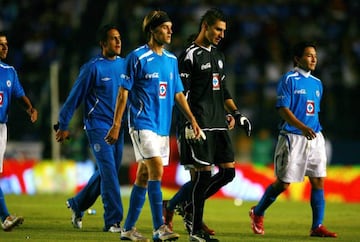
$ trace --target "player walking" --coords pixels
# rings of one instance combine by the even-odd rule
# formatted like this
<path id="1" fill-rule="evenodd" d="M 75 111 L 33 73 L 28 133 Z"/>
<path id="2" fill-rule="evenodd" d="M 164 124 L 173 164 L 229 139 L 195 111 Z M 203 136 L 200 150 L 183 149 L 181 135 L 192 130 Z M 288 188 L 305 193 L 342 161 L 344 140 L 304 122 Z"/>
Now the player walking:
<path id="1" fill-rule="evenodd" d="M 183 126 L 179 139 L 181 144 L 180 150 L 181 164 L 192 168 L 193 178 L 191 183 L 181 188 L 184 197 L 190 188 L 191 194 L 191 208 L 192 214 L 190 226 L 190 241 L 219 241 L 209 236 L 212 232 L 203 223 L 203 214 L 205 199 L 216 193 L 222 187 L 233 180 L 235 175 L 234 160 L 234 154 L 228 130 L 229 129 L 226 117 L 226 113 L 231 113 L 237 124 L 245 129 L 249 136 L 251 132 L 251 124 L 247 118 L 241 115 L 226 86 L 224 65 L 225 61 L 224 55 L 216 47 L 224 37 L 226 26 L 226 19 L 224 14 L 218 9 L 210 9 L 203 16 L 200 23 L 200 30 L 195 39 L 186 49 L 181 55 L 179 59 L 179 68 L 188 102 L 195 116 L 206 135 L 206 140 L 201 143 L 189 143 L 184 139 L 187 135 L 187 125 Z M 213 165 L 218 166 L 219 170 L 215 175 L 211 175 L 211 169 Z"/>
<path id="2" fill-rule="evenodd" d="M 4 32 L 0 32 L 0 173 L 2 173 L 3 169 L 4 156 L 6 148 L 7 136 L 7 130 L 8 112 L 12 97 L 20 99 L 30 117 L 31 122 L 36 122 L 37 120 L 38 113 L 27 96 L 26 96 L 23 88 L 18 78 L 17 72 L 13 67 L 1 61 L 7 58 L 8 50 L 8 46 L 7 37 Z M 0 186 L 0 212 L 1 224 L 4 231 L 10 231 L 16 226 L 23 223 L 24 218 L 21 216 L 10 215 L 6 205 L 4 195 L 2 190 Z"/>
<path id="3" fill-rule="evenodd" d="M 93 205 L 100 194 L 101 194 L 104 209 L 104 231 L 121 233 L 120 223 L 123 217 L 123 208 L 120 193 L 120 188 L 118 175 L 122 159 L 123 145 L 123 129 L 117 130 L 120 137 L 111 145 L 105 142 L 104 138 L 112 124 L 117 94 L 119 89 L 128 83 L 124 81 L 125 73 L 125 60 L 119 56 L 121 52 L 121 38 L 120 33 L 117 27 L 112 25 L 105 25 L 98 30 L 98 38 L 101 49 L 101 53 L 84 64 L 80 70 L 79 75 L 70 92 L 59 114 L 59 129 L 56 134 L 56 141 L 61 142 L 67 139 L 69 135 L 68 126 L 75 110 L 84 101 L 84 124 L 90 146 L 96 159 L 97 170 L 92 176 L 85 187 L 74 197 L 67 200 L 67 205 L 73 211 L 72 220 L 74 228 L 82 228 L 82 220 L 83 212 Z"/>
<path id="4" fill-rule="evenodd" d="M 294 69 L 288 72 L 280 79 L 277 90 L 277 100 L 276 107 L 280 116 L 283 120 L 280 130 L 274 158 L 276 181 L 268 187 L 257 205 L 251 208 L 249 213 L 251 220 L 252 229 L 255 234 L 264 234 L 264 228 L 263 221 L 265 211 L 276 199 L 279 195 L 289 187 L 290 183 L 303 181 L 304 176 L 308 176 L 312 188 L 310 202 L 312 210 L 312 224 L 310 232 L 310 236 L 324 237 L 337 237 L 337 234 L 327 230 L 323 224 L 324 211 L 325 207 L 324 190 L 324 182 L 326 175 L 326 166 L 327 162 L 324 137 L 321 131 L 322 127 L 319 121 L 320 103 L 323 93 L 323 89 L 322 82 L 310 73 L 315 70 L 317 62 L 317 57 L 316 48 L 314 44 L 306 42 L 300 42 L 294 46 L 293 55 Z"/>
<path id="5" fill-rule="evenodd" d="M 164 44 L 170 44 L 172 33 L 172 23 L 167 13 L 160 11 L 151 11 L 143 20 L 143 30 L 148 38 L 147 44 L 139 47 L 128 55 L 128 66 L 130 81 L 132 86 L 129 93 L 129 130 L 138 164 L 137 176 L 130 197 L 130 205 L 121 236 L 121 240 L 147 241 L 140 233 L 136 231 L 135 224 L 145 201 L 147 191 L 151 209 L 153 225 L 153 241 L 178 240 L 179 234 L 175 233 L 163 223 L 162 215 L 162 199 L 161 182 L 163 174 L 163 167 L 169 163 L 169 137 L 172 118 L 172 111 L 176 103 L 193 127 L 195 132 L 194 138 L 199 138 L 202 132 L 190 110 L 183 92 L 183 86 L 179 75 L 177 58 L 164 48 Z M 117 139 L 115 130 L 118 125 L 123 113 L 124 107 L 118 104 L 115 113 L 114 124 L 106 139 L 110 143 Z M 127 93 L 119 93 L 118 103 L 124 103 Z"/>

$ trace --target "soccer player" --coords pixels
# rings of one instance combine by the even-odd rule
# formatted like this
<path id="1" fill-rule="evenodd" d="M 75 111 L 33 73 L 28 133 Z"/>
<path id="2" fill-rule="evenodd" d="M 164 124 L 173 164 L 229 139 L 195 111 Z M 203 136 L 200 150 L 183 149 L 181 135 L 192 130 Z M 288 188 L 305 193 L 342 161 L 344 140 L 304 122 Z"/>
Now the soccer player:
<path id="1" fill-rule="evenodd" d="M 27 96 L 26 96 L 23 88 L 18 78 L 17 72 L 14 67 L 2 62 L 7 56 L 9 48 L 8 47 L 7 35 L 3 32 L 0 32 L 0 76 L 1 80 L 0 85 L 0 173 L 2 173 L 3 169 L 4 156 L 6 148 L 7 136 L 7 130 L 8 112 L 12 97 L 17 98 L 21 100 L 27 113 L 30 117 L 31 122 L 37 122 L 38 113 Z M 10 215 L 6 205 L 4 195 L 2 190 L 0 186 L 0 212 L 1 224 L 4 231 L 10 231 L 16 226 L 23 223 L 24 218 L 21 216 Z"/>
<path id="2" fill-rule="evenodd" d="M 120 233 L 120 223 L 123 218 L 123 208 L 121 198 L 119 180 L 118 175 L 122 159 L 123 147 L 123 129 L 118 130 L 120 138 L 110 146 L 104 139 L 108 131 L 112 124 L 117 96 L 118 90 L 122 87 L 126 87 L 128 82 L 125 82 L 125 60 L 119 56 L 121 52 L 121 37 L 120 32 L 116 26 L 110 25 L 105 25 L 98 30 L 98 39 L 101 49 L 101 53 L 91 59 L 81 67 L 79 75 L 72 88 L 69 95 L 59 113 L 59 128 L 56 134 L 56 139 L 59 143 L 65 141 L 69 136 L 68 126 L 74 112 L 83 101 L 84 105 L 84 125 L 90 146 L 96 159 L 97 170 L 92 176 L 85 187 L 74 197 L 67 200 L 67 205 L 72 212 L 72 223 L 75 228 L 82 229 L 82 220 L 83 212 L 93 205 L 99 195 L 101 195 L 104 209 L 104 226 L 103 230 L 107 231 Z"/>
<path id="3" fill-rule="evenodd" d="M 173 107 L 176 103 L 192 126 L 194 133 L 194 139 L 199 139 L 202 132 L 190 110 L 183 92 L 183 86 L 179 74 L 177 57 L 163 47 L 171 43 L 172 29 L 172 22 L 165 11 L 152 11 L 143 19 L 143 31 L 147 36 L 148 42 L 132 51 L 128 56 L 128 72 L 132 86 L 128 95 L 129 130 L 133 145 L 136 159 L 138 163 L 137 175 L 130 197 L 130 205 L 121 236 L 121 240 L 147 241 L 135 228 L 135 224 L 145 201 L 145 196 L 147 191 L 152 214 L 153 230 L 153 241 L 175 240 L 179 239 L 179 234 L 175 233 L 164 224 L 162 217 L 162 199 L 161 182 L 163 174 L 163 167 L 169 163 L 169 138 Z M 119 125 L 124 108 L 120 105 L 115 110 L 114 124 L 106 139 L 110 143 L 116 140 L 116 129 Z M 121 99 L 126 99 L 127 94 L 119 93 L 118 103 L 124 103 Z"/>
<path id="4" fill-rule="evenodd" d="M 324 190 L 324 182 L 326 175 L 326 167 L 327 161 L 324 136 L 321 131 L 322 127 L 319 120 L 320 104 L 323 93 L 323 89 L 322 82 L 310 73 L 315 70 L 317 62 L 317 54 L 315 44 L 307 42 L 300 42 L 293 47 L 293 57 L 294 69 L 283 75 L 278 84 L 276 108 L 282 120 L 274 157 L 275 173 L 277 178 L 275 182 L 268 186 L 259 202 L 256 206 L 252 207 L 249 213 L 251 220 L 252 231 L 256 234 L 264 234 L 264 227 L 263 223 L 265 210 L 275 201 L 278 196 L 288 188 L 291 183 L 303 181 L 304 176 L 308 176 L 312 188 L 310 202 L 312 210 L 312 223 L 310 231 L 310 236 L 323 237 L 337 237 L 336 233 L 328 231 L 323 224 L 324 211 L 325 207 Z"/>
<path id="5" fill-rule="evenodd" d="M 245 129 L 247 135 L 251 135 L 251 125 L 249 120 L 240 113 L 226 86 L 225 72 L 224 68 L 225 60 L 223 53 L 216 47 L 224 37 L 226 29 L 226 18 L 222 11 L 218 9 L 210 9 L 201 17 L 199 32 L 196 36 L 194 41 L 189 45 L 181 55 L 179 59 L 179 68 L 187 99 L 191 109 L 206 135 L 204 142 L 186 142 L 187 124 L 183 127 L 179 138 L 181 145 L 180 150 L 181 164 L 192 168 L 193 178 L 191 182 L 184 185 L 184 197 L 190 190 L 191 198 L 191 208 L 192 214 L 190 226 L 190 241 L 218 241 L 217 239 L 210 236 L 203 223 L 203 214 L 205 199 L 216 193 L 222 187 L 232 181 L 235 175 L 234 160 L 234 154 L 233 149 L 228 131 L 228 120 L 225 113 L 230 113 L 233 119 L 234 117 L 237 125 Z M 213 176 L 211 170 L 214 165 L 218 167 L 219 171 Z M 191 157 L 187 155 L 188 151 L 183 152 L 183 149 L 190 149 Z"/>

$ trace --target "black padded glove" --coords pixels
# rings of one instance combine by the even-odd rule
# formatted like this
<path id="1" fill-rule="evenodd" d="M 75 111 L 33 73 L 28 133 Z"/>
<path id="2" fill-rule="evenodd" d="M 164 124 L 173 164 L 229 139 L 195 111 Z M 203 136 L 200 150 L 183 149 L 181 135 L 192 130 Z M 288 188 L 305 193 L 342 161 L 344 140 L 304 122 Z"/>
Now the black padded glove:
<path id="1" fill-rule="evenodd" d="M 237 125 L 245 130 L 245 131 L 248 137 L 249 136 L 251 135 L 251 131 L 252 129 L 251 124 L 248 118 L 240 113 L 238 110 L 235 110 L 232 114 L 235 119 Z"/>

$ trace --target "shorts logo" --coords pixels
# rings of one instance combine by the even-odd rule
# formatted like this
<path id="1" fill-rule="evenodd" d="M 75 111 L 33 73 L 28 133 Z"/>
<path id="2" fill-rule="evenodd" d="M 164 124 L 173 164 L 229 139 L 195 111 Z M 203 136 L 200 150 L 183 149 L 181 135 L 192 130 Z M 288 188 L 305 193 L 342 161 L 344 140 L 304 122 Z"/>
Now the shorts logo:
<path id="1" fill-rule="evenodd" d="M 3 100 L 4 94 L 1 90 L 0 95 L 0 108 L 3 104 Z"/>
<path id="2" fill-rule="evenodd" d="M 160 82 L 159 89 L 159 95 L 160 99 L 162 99 L 166 98 L 167 86 L 167 82 Z"/>
<path id="3" fill-rule="evenodd" d="M 310 100 L 307 101 L 306 110 L 306 115 L 309 116 L 313 116 L 315 113 L 315 106 L 314 101 Z"/>
<path id="4" fill-rule="evenodd" d="M 213 90 L 220 90 L 220 83 L 219 74 L 217 73 L 213 73 L 213 81 L 212 79 Z"/>

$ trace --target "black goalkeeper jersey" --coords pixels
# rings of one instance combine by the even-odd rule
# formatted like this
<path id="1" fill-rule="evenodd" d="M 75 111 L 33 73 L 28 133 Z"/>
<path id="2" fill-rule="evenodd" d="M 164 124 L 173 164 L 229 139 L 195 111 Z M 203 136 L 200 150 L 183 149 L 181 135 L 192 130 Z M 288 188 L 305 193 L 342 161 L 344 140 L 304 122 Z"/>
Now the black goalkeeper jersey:
<path id="1" fill-rule="evenodd" d="M 231 98 L 230 94 L 227 89 L 225 84 L 224 61 L 224 55 L 213 46 L 208 49 L 199 46 L 193 43 L 179 56 L 179 71 L 184 87 L 188 102 L 191 108 L 191 110 L 195 116 L 200 127 L 205 130 L 227 130 L 227 125 L 225 116 L 226 112 L 224 105 L 224 100 Z"/>

